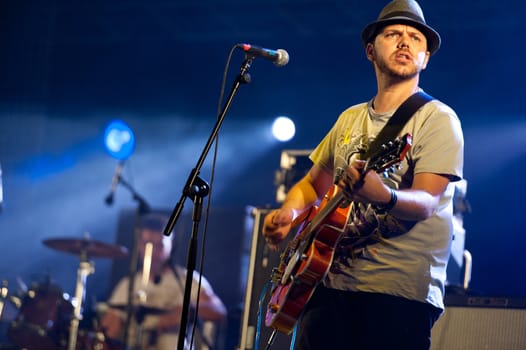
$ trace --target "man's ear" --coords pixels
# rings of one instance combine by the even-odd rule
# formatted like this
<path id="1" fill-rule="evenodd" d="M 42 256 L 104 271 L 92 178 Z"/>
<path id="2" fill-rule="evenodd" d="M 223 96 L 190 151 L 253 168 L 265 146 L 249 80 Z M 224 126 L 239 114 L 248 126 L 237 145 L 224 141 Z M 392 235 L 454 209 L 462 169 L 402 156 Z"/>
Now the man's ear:
<path id="1" fill-rule="evenodd" d="M 425 70 L 429 61 L 430 57 L 431 56 L 429 51 L 426 51 L 426 56 L 424 60 L 424 63 L 422 67 L 422 70 Z"/>
<path id="2" fill-rule="evenodd" d="M 374 47 L 372 43 L 367 43 L 365 49 L 365 53 L 368 60 L 372 62 L 374 61 Z"/>

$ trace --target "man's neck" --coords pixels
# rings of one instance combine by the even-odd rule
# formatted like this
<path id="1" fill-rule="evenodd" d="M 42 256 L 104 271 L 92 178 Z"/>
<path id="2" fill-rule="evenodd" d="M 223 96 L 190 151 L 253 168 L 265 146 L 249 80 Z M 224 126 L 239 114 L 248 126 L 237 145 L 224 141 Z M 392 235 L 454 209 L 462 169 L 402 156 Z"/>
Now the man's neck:
<path id="1" fill-rule="evenodd" d="M 375 95 L 373 106 L 376 113 L 385 113 L 397 109 L 407 98 L 415 93 L 419 90 L 418 83 L 418 76 L 413 79 L 382 84 L 378 82 L 378 90 L 376 96 Z"/>

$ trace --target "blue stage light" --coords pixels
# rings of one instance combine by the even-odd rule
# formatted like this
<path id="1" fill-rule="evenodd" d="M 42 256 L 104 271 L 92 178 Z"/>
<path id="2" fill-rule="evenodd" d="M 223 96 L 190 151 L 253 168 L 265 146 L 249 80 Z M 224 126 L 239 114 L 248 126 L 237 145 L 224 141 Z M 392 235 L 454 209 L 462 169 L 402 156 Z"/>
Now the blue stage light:
<path id="1" fill-rule="evenodd" d="M 120 120 L 114 120 L 108 124 L 105 130 L 104 140 L 106 149 L 111 156 L 120 160 L 126 160 L 133 154 L 135 147 L 135 137 L 133 131 L 127 124 Z"/>

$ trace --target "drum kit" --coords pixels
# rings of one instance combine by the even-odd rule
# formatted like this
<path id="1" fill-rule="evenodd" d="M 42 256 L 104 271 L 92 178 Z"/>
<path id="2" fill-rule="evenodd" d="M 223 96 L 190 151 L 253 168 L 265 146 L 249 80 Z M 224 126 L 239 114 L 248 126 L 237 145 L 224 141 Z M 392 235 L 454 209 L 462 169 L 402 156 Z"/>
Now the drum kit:
<path id="1" fill-rule="evenodd" d="M 118 343 L 106 338 L 103 331 L 99 329 L 84 329 L 79 327 L 82 316 L 87 277 L 95 271 L 90 258 L 122 258 L 127 256 L 129 251 L 124 247 L 110 244 L 86 238 L 81 239 L 75 238 L 55 238 L 43 240 L 43 244 L 53 250 L 78 256 L 80 261 L 78 269 L 74 299 L 70 299 L 60 288 L 49 281 L 40 285 L 37 284 L 27 289 L 22 297 L 11 295 L 5 282 L 0 289 L 0 323 L 7 326 L 5 331 L 9 344 L 2 345 L 1 349 L 54 350 L 121 350 L 122 346 Z M 142 312 L 150 313 L 158 310 L 142 310 Z"/>

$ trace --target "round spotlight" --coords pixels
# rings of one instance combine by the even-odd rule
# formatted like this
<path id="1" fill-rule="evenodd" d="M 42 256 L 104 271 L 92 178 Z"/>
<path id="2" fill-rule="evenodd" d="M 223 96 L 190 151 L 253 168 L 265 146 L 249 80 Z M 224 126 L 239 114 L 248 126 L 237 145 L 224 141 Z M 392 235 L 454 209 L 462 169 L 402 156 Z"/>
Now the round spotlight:
<path id="1" fill-rule="evenodd" d="M 295 133 L 295 124 L 291 119 L 287 117 L 282 116 L 275 119 L 272 126 L 272 133 L 275 138 L 281 142 L 285 142 L 290 140 L 294 137 Z"/>
<path id="2" fill-rule="evenodd" d="M 106 149 L 111 156 L 120 160 L 125 160 L 129 158 L 134 151 L 135 145 L 135 137 L 133 131 L 127 124 L 120 120 L 114 120 L 106 127 L 105 131 L 104 140 Z"/>

